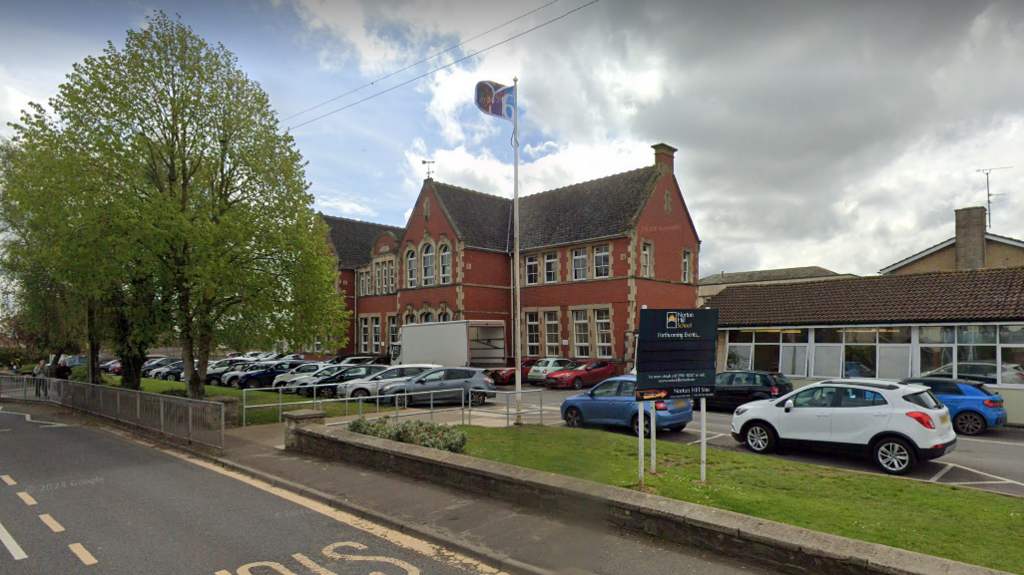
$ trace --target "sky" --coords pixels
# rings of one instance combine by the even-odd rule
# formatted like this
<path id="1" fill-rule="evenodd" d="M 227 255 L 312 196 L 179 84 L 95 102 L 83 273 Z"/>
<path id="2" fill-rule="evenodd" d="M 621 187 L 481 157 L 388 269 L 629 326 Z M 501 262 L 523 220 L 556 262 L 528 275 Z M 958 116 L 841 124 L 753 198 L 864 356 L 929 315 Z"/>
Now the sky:
<path id="1" fill-rule="evenodd" d="M 112 44 L 122 48 L 126 30 L 143 28 L 154 9 L 177 15 L 199 35 L 234 52 L 244 73 L 259 83 L 308 164 L 306 172 L 316 209 L 326 214 L 403 226 L 427 173 L 423 160 L 431 160 L 435 180 L 507 197 L 513 196 L 512 125 L 481 113 L 473 103 L 474 85 L 484 79 L 506 84 L 519 77 L 520 191 L 528 195 L 653 164 L 652 143 L 676 146 L 675 174 L 701 240 L 700 275 L 812 265 L 865 276 L 953 236 L 955 209 L 986 204 L 985 168 L 1009 167 L 991 172 L 992 233 L 1024 239 L 1024 66 L 1024 3 L 957 0 L 846 1 L 724 0 L 525 0 L 516 3 L 419 0 L 334 1 L 330 0 L 39 0 L 5 5 L 0 23 L 0 135 L 9 137 L 22 109 L 53 97 L 72 65 Z"/>

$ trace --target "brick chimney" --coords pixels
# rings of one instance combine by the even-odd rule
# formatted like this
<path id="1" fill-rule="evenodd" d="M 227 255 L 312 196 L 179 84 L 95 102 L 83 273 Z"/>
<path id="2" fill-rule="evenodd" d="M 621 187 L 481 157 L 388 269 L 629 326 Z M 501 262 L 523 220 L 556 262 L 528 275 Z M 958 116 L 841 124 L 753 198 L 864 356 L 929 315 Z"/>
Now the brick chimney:
<path id="1" fill-rule="evenodd" d="M 678 149 L 663 143 L 659 143 L 652 146 L 655 151 L 655 165 L 664 165 L 669 173 L 673 173 L 674 169 L 674 154 Z"/>
<path id="2" fill-rule="evenodd" d="M 955 242 L 956 270 L 981 269 L 985 267 L 986 257 L 985 241 L 986 225 L 986 208 L 979 206 L 955 210 Z"/>

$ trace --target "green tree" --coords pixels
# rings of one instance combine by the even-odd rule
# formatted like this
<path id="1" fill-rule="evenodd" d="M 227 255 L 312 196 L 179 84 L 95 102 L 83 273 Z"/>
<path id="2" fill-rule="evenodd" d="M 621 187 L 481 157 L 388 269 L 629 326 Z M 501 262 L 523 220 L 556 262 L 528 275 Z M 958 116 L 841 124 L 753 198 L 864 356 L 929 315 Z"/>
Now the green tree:
<path id="1" fill-rule="evenodd" d="M 236 58 L 221 45 L 210 45 L 180 21 L 157 11 L 142 31 L 129 31 L 123 50 L 108 44 L 102 55 L 76 63 L 51 104 L 53 118 L 38 106 L 15 127 L 19 147 L 41 141 L 60 151 L 56 173 L 73 177 L 48 184 L 68 186 L 69 206 L 59 217 L 79 217 L 85 236 L 97 241 L 79 248 L 110 255 L 111 261 L 95 272 L 96 288 L 84 290 L 90 301 L 105 300 L 114 309 L 131 310 L 127 322 L 115 323 L 131 333 L 148 301 L 168 316 L 171 336 L 181 344 L 190 397 L 201 397 L 210 351 L 227 337 L 255 342 L 307 342 L 318 336 L 336 345 L 344 344 L 347 313 L 341 296 L 333 292 L 336 274 L 327 244 L 325 227 L 313 210 L 304 175 L 304 164 L 291 136 L 281 132 L 266 94 L 239 70 Z M 124 305 L 126 293 L 134 305 Z"/>

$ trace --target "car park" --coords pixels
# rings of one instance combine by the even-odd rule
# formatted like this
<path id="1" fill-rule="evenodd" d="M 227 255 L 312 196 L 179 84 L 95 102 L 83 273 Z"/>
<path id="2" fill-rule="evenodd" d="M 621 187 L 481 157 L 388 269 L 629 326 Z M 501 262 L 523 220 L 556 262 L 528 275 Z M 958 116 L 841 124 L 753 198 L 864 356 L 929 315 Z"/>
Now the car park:
<path id="1" fill-rule="evenodd" d="M 387 366 L 372 364 L 344 366 L 344 365 L 336 366 L 341 368 L 333 374 L 315 381 L 299 389 L 299 393 L 308 397 L 313 396 L 315 390 L 317 396 L 330 397 L 335 397 L 342 385 L 349 381 L 368 378 L 387 369 Z"/>
<path id="2" fill-rule="evenodd" d="M 516 367 L 508 367 L 490 371 L 490 375 L 494 380 L 496 385 L 514 385 L 516 381 L 515 379 Z M 529 370 L 538 362 L 537 358 L 522 359 L 520 368 L 521 374 L 521 380 L 525 383 L 528 379 Z"/>
<path id="3" fill-rule="evenodd" d="M 390 367 L 368 377 L 351 380 L 338 386 L 337 393 L 338 397 L 367 397 L 377 395 L 380 388 L 385 385 L 416 376 L 429 370 L 441 367 L 435 364 L 416 364 Z"/>
<path id="4" fill-rule="evenodd" d="M 545 386 L 553 388 L 570 388 L 578 390 L 598 384 L 613 376 L 617 375 L 615 366 L 606 361 L 599 360 L 584 363 L 574 364 L 561 370 L 548 373 L 544 382 Z"/>
<path id="5" fill-rule="evenodd" d="M 272 362 L 263 369 L 251 370 L 244 373 L 240 378 L 238 383 L 238 387 L 243 389 L 250 388 L 264 388 L 271 387 L 276 377 L 304 364 L 309 362 L 302 360 L 290 360 L 288 361 L 276 361 Z"/>
<path id="6" fill-rule="evenodd" d="M 793 391 L 794 386 L 785 376 L 779 373 L 763 371 L 743 371 L 739 370 L 723 372 L 716 374 L 714 386 L 714 396 L 706 398 L 706 406 L 710 409 L 726 409 L 731 411 L 740 405 L 753 401 L 781 396 Z"/>
<path id="7" fill-rule="evenodd" d="M 634 434 L 639 433 L 639 424 L 638 407 L 636 399 L 636 376 L 626 375 L 609 379 L 599 384 L 587 392 L 567 398 L 561 405 L 561 417 L 569 427 L 581 427 L 585 425 L 605 425 L 631 428 Z M 691 402 L 687 399 L 666 399 L 643 403 L 644 416 L 644 435 L 651 436 L 651 406 L 657 412 L 655 425 L 659 428 L 664 428 L 674 432 L 682 431 L 692 419 L 693 414 Z"/>
<path id="8" fill-rule="evenodd" d="M 225 372 L 222 376 L 222 381 L 224 385 L 231 387 L 238 387 L 242 377 L 247 373 L 251 371 L 258 371 L 266 369 L 276 362 L 250 362 L 235 366 L 232 371 Z"/>
<path id="9" fill-rule="evenodd" d="M 458 403 L 464 401 L 473 406 L 483 405 L 487 400 L 496 397 L 496 389 L 493 384 L 493 379 L 486 375 L 483 369 L 466 367 L 454 368 L 442 368 L 430 370 L 413 377 L 382 386 L 378 393 L 382 396 L 394 396 L 390 402 L 406 406 L 415 404 Z"/>
<path id="10" fill-rule="evenodd" d="M 781 447 L 809 448 L 831 452 L 845 452 L 870 456 L 873 462 L 888 474 L 901 475 L 913 469 L 919 461 L 933 459 L 955 450 L 957 441 L 949 411 L 927 387 L 884 380 L 852 379 L 837 379 L 815 383 L 775 399 L 759 400 L 742 405 L 735 410 L 731 424 L 732 437 L 757 453 L 770 453 Z"/>
<path id="11" fill-rule="evenodd" d="M 901 383 L 924 385 L 949 409 L 956 433 L 964 435 L 978 435 L 989 429 L 1003 427 L 1008 419 L 1002 396 L 989 390 L 984 384 L 972 381 L 937 378 L 909 378 L 901 381 Z"/>
<path id="12" fill-rule="evenodd" d="M 560 358 L 544 358 L 538 360 L 530 369 L 527 378 L 530 383 L 536 385 L 542 385 L 549 373 L 566 369 L 575 364 L 571 360 Z"/>
<path id="13" fill-rule="evenodd" d="M 154 371 L 154 375 L 157 371 L 161 371 L 159 378 L 169 381 L 180 381 L 183 377 L 183 362 L 179 362 L 166 367 L 159 370 Z M 195 364 L 195 369 L 198 369 L 198 361 Z M 156 378 L 155 374 L 153 378 Z"/>
<path id="14" fill-rule="evenodd" d="M 141 377 L 151 377 L 152 372 L 157 369 L 171 364 L 177 362 L 182 361 L 182 358 L 178 357 L 161 357 L 145 362 L 141 369 Z"/>
<path id="15" fill-rule="evenodd" d="M 183 364 L 183 360 L 179 360 L 156 368 L 150 371 L 149 377 L 153 379 L 166 379 L 167 374 L 173 370 L 180 368 Z"/>
<path id="16" fill-rule="evenodd" d="M 285 386 L 289 382 L 298 378 L 310 375 L 330 365 L 330 364 L 319 362 L 307 362 L 275 377 L 272 383 L 273 387 Z"/>
<path id="17" fill-rule="evenodd" d="M 354 366 L 328 365 L 317 371 L 307 375 L 292 379 L 284 383 L 284 392 L 289 393 L 295 393 L 302 387 L 316 383 L 323 379 L 340 371 Z"/>
<path id="18" fill-rule="evenodd" d="M 220 386 L 224 380 L 224 377 L 227 373 L 241 370 L 243 366 L 253 363 L 251 359 L 244 357 L 226 358 L 208 366 L 206 377 L 206 385 L 216 386 Z"/>

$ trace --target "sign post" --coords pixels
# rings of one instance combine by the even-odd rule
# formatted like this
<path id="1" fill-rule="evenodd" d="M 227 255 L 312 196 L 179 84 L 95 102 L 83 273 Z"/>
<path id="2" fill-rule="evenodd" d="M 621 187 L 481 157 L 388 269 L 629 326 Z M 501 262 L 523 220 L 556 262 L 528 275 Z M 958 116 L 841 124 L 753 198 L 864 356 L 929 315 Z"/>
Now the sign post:
<path id="1" fill-rule="evenodd" d="M 701 418 L 701 483 L 706 480 L 706 431 L 705 398 L 713 396 L 717 349 L 718 309 L 684 309 L 680 310 L 662 309 L 656 310 L 642 309 L 640 315 L 640 327 L 637 334 L 636 368 L 637 372 L 636 399 L 639 405 L 640 439 L 640 484 L 642 489 L 643 478 L 643 401 L 651 401 L 651 427 L 652 431 L 651 472 L 655 472 L 655 412 L 658 400 L 681 398 L 693 399 L 700 398 Z"/>

